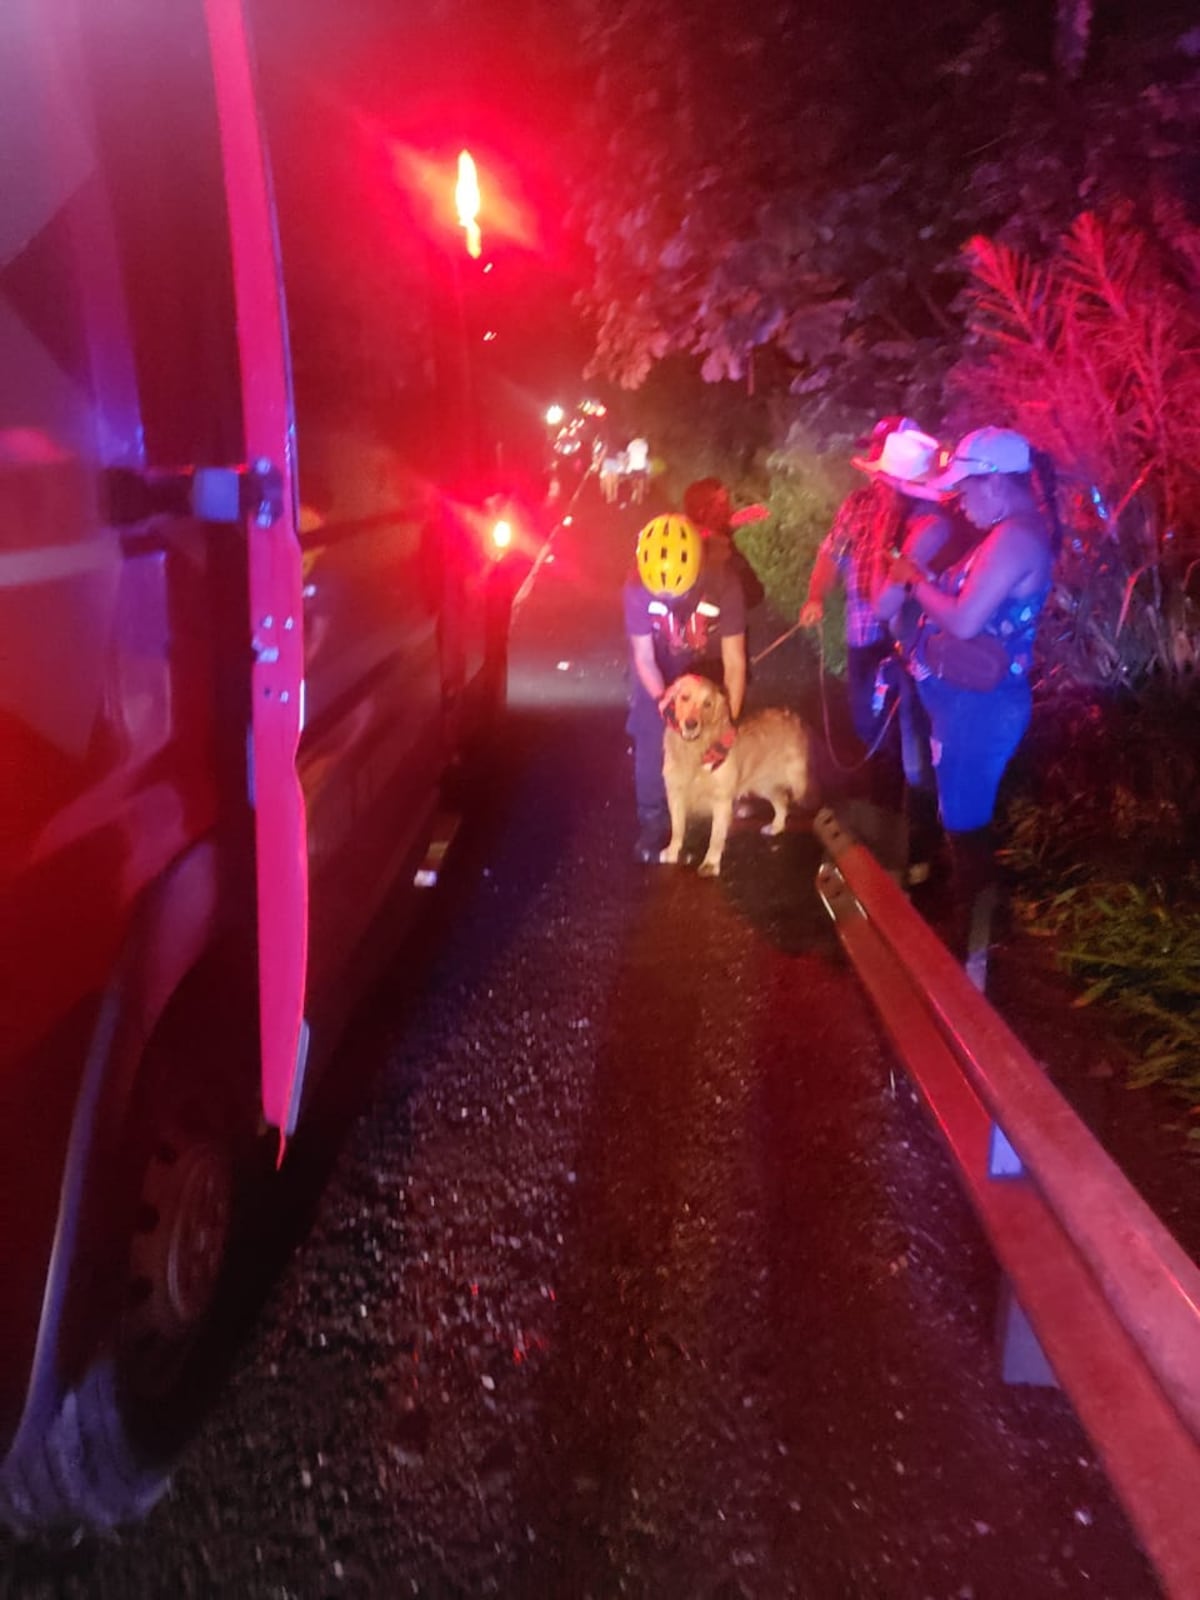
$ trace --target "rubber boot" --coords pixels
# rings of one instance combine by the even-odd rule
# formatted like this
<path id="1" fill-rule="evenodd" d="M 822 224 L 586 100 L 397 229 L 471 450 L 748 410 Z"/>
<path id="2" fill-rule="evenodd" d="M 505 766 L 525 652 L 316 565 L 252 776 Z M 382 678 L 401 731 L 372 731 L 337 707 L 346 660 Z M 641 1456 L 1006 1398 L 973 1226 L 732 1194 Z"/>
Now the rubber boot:
<path id="1" fill-rule="evenodd" d="M 991 829 L 986 827 L 972 831 L 947 834 L 951 860 L 951 920 L 949 946 L 956 959 L 961 961 L 973 985 L 982 993 L 986 988 L 988 957 L 999 892 Z"/>
<path id="2" fill-rule="evenodd" d="M 909 784 L 905 794 L 905 809 L 908 828 L 907 885 L 911 887 L 921 886 L 929 881 L 938 851 L 941 833 L 936 791 Z"/>

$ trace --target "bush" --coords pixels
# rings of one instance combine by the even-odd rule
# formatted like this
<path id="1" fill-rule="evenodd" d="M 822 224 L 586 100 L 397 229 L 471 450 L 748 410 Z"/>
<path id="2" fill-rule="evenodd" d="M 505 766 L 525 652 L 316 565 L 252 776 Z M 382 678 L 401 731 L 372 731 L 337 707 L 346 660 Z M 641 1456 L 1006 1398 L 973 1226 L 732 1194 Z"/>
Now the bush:
<path id="1" fill-rule="evenodd" d="M 764 585 L 769 603 L 785 620 L 794 621 L 807 591 L 809 577 L 820 541 L 828 530 L 847 485 L 839 484 L 824 457 L 808 449 L 790 449 L 767 457 L 768 487 L 763 497 L 771 512 L 770 518 L 737 531 L 737 543 Z M 826 638 L 837 641 L 842 659 L 844 632 L 831 612 Z"/>
<path id="2" fill-rule="evenodd" d="M 1069 536 L 1040 634 L 1046 672 L 1060 685 L 1135 685 L 1152 675 L 1179 678 L 1193 671 L 1200 650 L 1200 616 L 1188 590 L 1191 574 L 1200 563 L 1200 229 L 1165 201 L 1141 209 L 1128 201 L 1078 216 L 1049 259 L 1041 262 L 993 240 L 976 238 L 967 249 L 972 278 L 965 295 L 968 339 L 948 385 L 960 426 L 991 422 L 1016 427 L 1056 460 L 1064 479 L 1061 501 Z"/>
<path id="3" fill-rule="evenodd" d="M 1019 881 L 1016 909 L 1030 934 L 1054 939 L 1057 963 L 1084 986 L 1077 1004 L 1103 1003 L 1125 1021 L 1143 1055 L 1130 1080 L 1136 1086 L 1160 1080 L 1200 1109 L 1200 1024 L 1194 1015 L 1200 992 L 1200 872 L 1192 858 L 1200 824 L 1200 747 L 1179 734 L 1200 716 L 1200 689 L 1193 685 L 1187 694 L 1160 690 L 1098 699 L 1081 697 L 1040 703 L 1021 760 L 1024 784 L 1008 806 L 1004 857 Z"/>

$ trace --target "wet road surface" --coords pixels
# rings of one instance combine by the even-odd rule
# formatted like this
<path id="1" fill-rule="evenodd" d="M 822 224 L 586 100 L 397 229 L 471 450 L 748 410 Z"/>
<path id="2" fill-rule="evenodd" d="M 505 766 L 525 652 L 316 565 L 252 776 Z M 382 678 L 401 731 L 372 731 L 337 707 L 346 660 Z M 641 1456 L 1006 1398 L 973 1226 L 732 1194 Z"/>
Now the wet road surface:
<path id="1" fill-rule="evenodd" d="M 812 890 L 819 852 L 799 825 L 772 846 L 747 827 L 732 836 L 721 883 L 633 864 L 631 776 L 622 725 L 624 651 L 617 591 L 636 523 L 592 511 L 561 533 L 517 622 L 505 761 L 417 930 L 348 1041 L 339 1065 L 349 1126 L 324 1189 L 310 1187 L 327 1151 L 300 1151 L 290 1197 L 313 1215 L 241 1346 L 221 1400 L 150 1521 L 116 1539 L 51 1550 L 0 1543 L 0 1594 L 28 1596 L 499 1596 L 996 1600 L 1009 1596 L 1152 1597 L 1158 1592 L 1069 1407 L 1057 1392 L 1006 1388 L 995 1374 L 996 1274 L 940 1147 L 893 1063 Z M 813 716 L 811 666 L 802 647 L 775 651 L 755 678 L 751 703 L 792 703 Z M 762 648 L 783 624 L 756 617 L 751 649 Z"/>

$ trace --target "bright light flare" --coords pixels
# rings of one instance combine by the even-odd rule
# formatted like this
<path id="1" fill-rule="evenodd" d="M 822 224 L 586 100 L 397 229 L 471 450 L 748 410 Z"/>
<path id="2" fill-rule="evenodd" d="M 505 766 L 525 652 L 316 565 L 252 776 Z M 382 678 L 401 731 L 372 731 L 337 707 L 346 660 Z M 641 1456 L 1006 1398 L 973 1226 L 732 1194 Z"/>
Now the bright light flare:
<path id="1" fill-rule="evenodd" d="M 453 186 L 447 182 L 447 166 L 457 160 L 452 152 L 442 147 L 431 149 L 392 138 L 387 140 L 393 181 L 432 229 L 452 223 L 471 233 L 471 224 L 478 231 L 482 209 L 480 170 L 486 171 L 490 256 L 496 244 L 530 250 L 541 248 L 537 215 L 521 190 L 521 175 L 496 149 L 489 149 L 476 159 L 465 148 L 458 157 L 454 175 L 465 182 L 461 196 L 457 180 Z M 481 264 L 481 272 L 495 270 L 491 261 Z"/>
<path id="2" fill-rule="evenodd" d="M 563 422 L 565 415 L 564 408 L 560 405 L 554 404 L 547 408 L 545 415 L 545 422 L 550 426 L 558 426 Z"/>
<path id="3" fill-rule="evenodd" d="M 481 233 L 478 223 L 481 201 L 477 169 L 474 160 L 468 151 L 463 149 L 458 156 L 455 196 L 457 218 L 465 233 L 468 254 L 476 260 L 481 254 Z"/>
<path id="4" fill-rule="evenodd" d="M 511 547 L 513 539 L 513 531 L 512 524 L 505 518 L 495 520 L 491 527 L 490 534 L 493 547 L 498 551 L 506 550 Z"/>

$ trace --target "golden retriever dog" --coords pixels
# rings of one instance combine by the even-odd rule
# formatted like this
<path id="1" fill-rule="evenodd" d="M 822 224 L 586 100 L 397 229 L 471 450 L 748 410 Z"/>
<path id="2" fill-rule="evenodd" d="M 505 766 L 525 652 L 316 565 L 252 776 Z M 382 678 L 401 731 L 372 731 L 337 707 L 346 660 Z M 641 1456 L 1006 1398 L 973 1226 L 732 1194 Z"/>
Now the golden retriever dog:
<path id="1" fill-rule="evenodd" d="M 742 796 L 755 795 L 771 803 L 774 817 L 761 831 L 774 837 L 785 829 L 789 802 L 810 806 L 816 803 L 810 758 L 810 736 L 801 719 L 783 709 L 765 709 L 734 728 L 725 692 L 705 677 L 689 674 L 677 679 L 660 703 L 666 724 L 663 771 L 671 823 L 671 839 L 659 858 L 664 864 L 678 863 L 689 816 L 711 815 L 711 836 L 699 872 L 706 876 L 718 876 L 735 802 Z"/>

